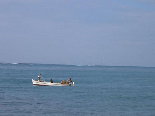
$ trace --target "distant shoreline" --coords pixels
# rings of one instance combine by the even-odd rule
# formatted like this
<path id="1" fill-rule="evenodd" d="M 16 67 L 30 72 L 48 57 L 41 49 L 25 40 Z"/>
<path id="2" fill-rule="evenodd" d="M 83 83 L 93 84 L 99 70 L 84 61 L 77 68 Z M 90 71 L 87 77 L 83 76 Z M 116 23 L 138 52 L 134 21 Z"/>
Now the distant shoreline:
<path id="1" fill-rule="evenodd" d="M 70 66 L 83 67 L 133 67 L 146 68 L 144 67 L 149 68 L 155 68 L 155 67 L 151 66 L 153 67 L 143 66 L 116 66 L 102 65 L 82 65 L 68 64 L 52 64 L 48 63 L 50 64 L 44 63 L 8 63 L 0 62 L 0 64 L 6 64 L 19 65 L 47 65 L 60 66 Z"/>

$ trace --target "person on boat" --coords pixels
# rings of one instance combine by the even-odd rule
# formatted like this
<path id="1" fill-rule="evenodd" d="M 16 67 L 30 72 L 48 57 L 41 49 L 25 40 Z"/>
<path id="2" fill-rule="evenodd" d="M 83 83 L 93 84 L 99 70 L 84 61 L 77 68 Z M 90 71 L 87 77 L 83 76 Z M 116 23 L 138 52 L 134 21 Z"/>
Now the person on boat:
<path id="1" fill-rule="evenodd" d="M 70 82 L 72 82 L 72 79 L 70 78 L 67 80 Z"/>
<path id="2" fill-rule="evenodd" d="M 38 81 L 40 81 L 41 75 L 40 73 L 38 76 Z"/>
<path id="3" fill-rule="evenodd" d="M 52 77 L 50 80 L 51 83 L 53 83 Z"/>

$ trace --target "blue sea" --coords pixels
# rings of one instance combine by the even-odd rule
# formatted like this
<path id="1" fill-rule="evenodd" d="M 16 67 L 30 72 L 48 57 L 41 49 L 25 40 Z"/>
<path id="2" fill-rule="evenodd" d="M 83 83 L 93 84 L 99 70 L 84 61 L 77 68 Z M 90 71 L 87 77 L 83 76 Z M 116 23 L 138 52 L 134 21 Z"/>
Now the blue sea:
<path id="1" fill-rule="evenodd" d="M 45 64 L 5 64 L 1 63 L 0 66 L 0 116 L 155 116 L 155 67 L 146 67 L 112 66 L 83 66 L 67 65 Z M 59 82 L 62 80 L 66 80 L 71 77 L 75 84 L 74 86 L 33 86 L 31 80 L 32 78 L 36 80 L 39 73 L 45 81 L 49 81 L 52 78 L 54 82 Z"/>

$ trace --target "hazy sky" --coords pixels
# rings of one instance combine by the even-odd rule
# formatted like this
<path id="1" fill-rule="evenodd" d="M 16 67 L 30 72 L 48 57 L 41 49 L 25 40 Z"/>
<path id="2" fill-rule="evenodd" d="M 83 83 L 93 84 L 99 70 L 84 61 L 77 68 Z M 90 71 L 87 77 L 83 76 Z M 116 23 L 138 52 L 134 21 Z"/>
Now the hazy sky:
<path id="1" fill-rule="evenodd" d="M 16 62 L 29 63 L 40 63 L 63 64 L 90 65 L 99 65 L 122 66 L 155 66 L 155 4 L 154 0 L 0 0 L 0 62 L 12 63 Z"/>

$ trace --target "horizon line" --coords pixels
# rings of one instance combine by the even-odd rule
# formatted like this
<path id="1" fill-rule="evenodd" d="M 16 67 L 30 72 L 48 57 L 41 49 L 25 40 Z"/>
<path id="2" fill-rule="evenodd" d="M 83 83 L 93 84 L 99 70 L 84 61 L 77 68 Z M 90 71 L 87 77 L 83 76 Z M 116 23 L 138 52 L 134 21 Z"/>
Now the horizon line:
<path id="1" fill-rule="evenodd" d="M 20 62 L 18 63 L 14 62 L 13 63 L 7 62 L 0 62 L 0 64 L 12 64 L 16 65 L 14 64 L 18 65 L 19 64 L 19 65 L 26 64 L 34 64 L 47 65 L 62 65 L 75 66 L 80 66 L 78 67 L 82 66 L 80 67 L 85 66 L 99 66 L 103 67 L 101 66 L 106 67 L 149 67 L 147 68 L 151 67 L 149 68 L 155 68 L 155 66 L 135 66 L 129 65 L 131 66 L 127 65 L 129 66 L 125 65 L 120 66 L 122 65 L 104 65 L 100 64 L 102 65 L 98 64 L 89 65 L 85 64 L 65 64 L 51 63 L 26 63 L 22 62 L 24 63 Z"/>

